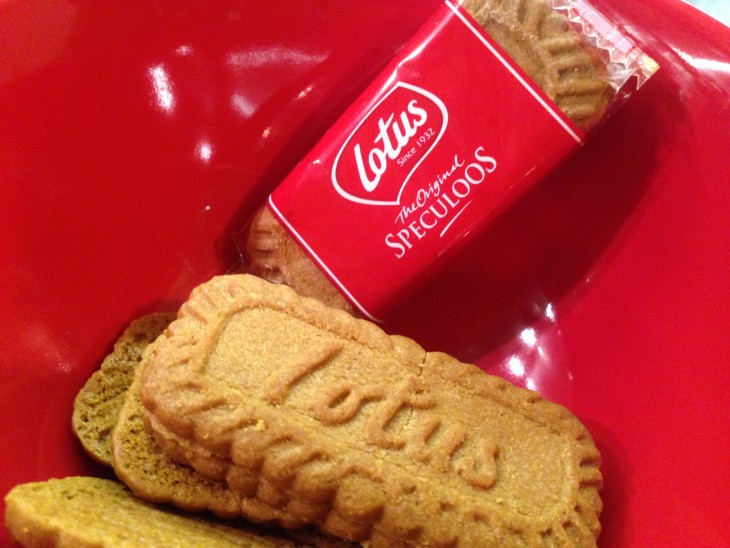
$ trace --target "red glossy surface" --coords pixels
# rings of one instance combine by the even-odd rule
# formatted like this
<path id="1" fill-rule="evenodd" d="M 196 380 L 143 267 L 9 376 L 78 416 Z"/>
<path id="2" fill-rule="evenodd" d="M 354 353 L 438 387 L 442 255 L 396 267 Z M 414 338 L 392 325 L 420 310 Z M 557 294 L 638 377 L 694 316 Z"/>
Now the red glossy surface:
<path id="1" fill-rule="evenodd" d="M 338 2 L 300 1 L 209 3 L 129 2 L 119 9 L 68 0 L 13 1 L 0 5 L 0 430 L 0 495 L 17 483 L 77 473 L 105 473 L 90 464 L 73 440 L 69 425 L 72 398 L 127 322 L 145 311 L 174 308 L 194 284 L 237 265 L 231 234 L 440 2 L 432 0 Z M 594 0 L 597 6 L 620 13 L 630 28 L 649 33 L 645 44 L 663 68 L 568 164 L 526 196 L 385 326 L 388 330 L 411 335 L 428 348 L 448 351 L 567 405 L 590 427 L 604 456 L 604 546 L 723 546 L 730 536 L 726 510 L 730 488 L 728 449 L 730 288 L 727 274 L 730 268 L 730 31 L 684 4 L 668 0 Z"/>

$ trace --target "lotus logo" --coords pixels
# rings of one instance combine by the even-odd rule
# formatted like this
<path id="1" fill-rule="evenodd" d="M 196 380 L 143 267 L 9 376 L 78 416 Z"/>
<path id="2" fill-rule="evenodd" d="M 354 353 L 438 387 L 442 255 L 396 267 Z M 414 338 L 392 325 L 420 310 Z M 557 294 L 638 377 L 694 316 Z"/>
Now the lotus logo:
<path id="1" fill-rule="evenodd" d="M 346 140 L 335 159 L 332 170 L 332 180 L 335 188 L 342 197 L 354 202 L 373 205 L 398 205 L 404 188 L 418 167 L 433 149 L 445 131 L 448 121 L 448 113 L 444 104 L 436 95 L 415 86 L 398 82 L 375 106 L 356 127 Z"/>

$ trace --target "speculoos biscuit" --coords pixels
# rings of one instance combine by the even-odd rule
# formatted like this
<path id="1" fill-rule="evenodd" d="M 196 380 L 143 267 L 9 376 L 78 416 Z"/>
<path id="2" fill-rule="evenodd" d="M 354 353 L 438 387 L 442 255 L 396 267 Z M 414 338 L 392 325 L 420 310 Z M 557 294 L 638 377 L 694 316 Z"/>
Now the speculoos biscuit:
<path id="1" fill-rule="evenodd" d="M 279 222 L 268 208 L 264 206 L 258 209 L 249 225 L 246 246 L 247 260 L 251 273 L 273 282 L 285 284 L 296 289 L 300 295 L 316 298 L 332 307 L 340 308 L 355 315 L 355 309 L 310 258 L 303 249 Z"/>
<path id="2" fill-rule="evenodd" d="M 263 547 L 296 548 L 291 540 L 266 536 L 225 523 L 159 508 L 136 497 L 123 484 L 112 480 L 90 477 L 69 477 L 67 478 L 22 484 L 13 488 L 6 497 L 6 524 L 11 535 L 18 544 L 28 547 L 97 547 L 108 548 L 149 546 L 156 547 Z"/>
<path id="3" fill-rule="evenodd" d="M 143 408 L 139 397 L 140 387 L 140 361 L 144 353 L 152 352 L 154 341 L 175 317 L 175 313 L 156 313 L 136 319 L 126 328 L 101 366 L 87 381 L 74 400 L 73 428 L 82 445 L 94 460 L 114 468 L 116 474 L 140 497 L 154 503 L 171 503 L 184 510 L 193 511 L 207 509 L 223 517 L 234 517 L 243 513 L 262 522 L 284 518 L 282 514 L 255 501 L 242 500 L 220 483 L 211 480 L 167 457 L 155 443 L 143 424 Z"/>
<path id="4" fill-rule="evenodd" d="M 147 345 L 156 339 L 174 318 L 175 313 L 153 313 L 133 320 L 115 343 L 112 351 L 102 362 L 100 368 L 92 374 L 78 393 L 74 401 L 72 417 L 72 428 L 87 454 L 98 462 L 111 467 L 111 437 L 112 431 L 117 422 L 118 415 L 136 368 Z"/>
<path id="5" fill-rule="evenodd" d="M 144 425 L 144 408 L 140 400 L 141 380 L 141 366 L 136 372 L 128 391 L 112 436 L 113 463 L 116 475 L 140 498 L 156 504 L 171 504 L 183 510 L 194 512 L 206 510 L 224 518 L 244 517 L 249 521 L 267 525 L 286 523 L 291 529 L 287 531 L 267 527 L 266 534 L 286 536 L 299 546 L 315 546 L 319 548 L 349 548 L 351 544 L 328 537 L 310 528 L 301 527 L 304 523 L 288 515 L 280 509 L 271 507 L 252 497 L 246 497 L 230 490 L 224 482 L 213 480 L 174 460 L 162 451 Z M 144 352 L 153 352 L 153 346 Z M 239 522 L 238 527 L 245 526 Z"/>
<path id="6" fill-rule="evenodd" d="M 563 407 L 444 354 L 427 352 L 411 339 L 388 335 L 375 325 L 295 293 L 292 289 L 248 275 L 219 276 L 195 289 L 172 324 L 143 360 L 142 395 L 147 427 L 165 453 L 215 481 L 225 482 L 231 491 L 283 512 L 286 522 L 314 523 L 326 532 L 353 541 L 369 541 L 374 546 L 482 546 L 541 545 L 593 546 L 600 531 L 600 456 L 587 429 Z"/>
<path id="7" fill-rule="evenodd" d="M 487 32 L 531 78 L 562 111 L 582 130 L 588 131 L 599 122 L 607 110 L 615 92 L 610 84 L 606 63 L 599 51 L 594 47 L 573 27 L 565 16 L 557 12 L 544 0 L 465 0 L 464 7 Z"/>
<path id="8" fill-rule="evenodd" d="M 581 130 L 587 131 L 599 123 L 608 109 L 614 94 L 603 57 L 569 22 L 565 16 L 553 10 L 546 0 L 465 0 L 463 6 L 512 59 Z M 265 279 L 291 286 L 301 294 L 317 298 L 329 305 L 344 309 L 354 314 L 355 310 L 265 205 L 261 206 L 250 222 L 245 248 L 248 271 Z"/>
<path id="9" fill-rule="evenodd" d="M 115 474 L 140 497 L 154 503 L 169 503 L 188 511 L 209 510 L 221 517 L 230 518 L 242 515 L 260 523 L 275 522 L 284 523 L 290 527 L 302 526 L 303 522 L 292 518 L 286 513 L 270 507 L 253 498 L 243 496 L 228 489 L 226 484 L 202 475 L 192 468 L 170 458 L 156 443 L 144 425 L 144 408 L 140 399 L 142 368 L 139 368 L 130 387 L 112 436 L 112 448 Z M 150 347 L 147 352 L 152 353 L 155 347 Z"/>
<path id="10" fill-rule="evenodd" d="M 114 468 L 115 473 L 141 498 L 153 503 L 169 503 L 187 511 L 210 510 L 224 517 L 247 515 L 250 521 L 271 522 L 282 515 L 254 500 L 242 500 L 220 483 L 211 480 L 167 457 L 155 443 L 142 422 L 143 410 L 139 397 L 139 362 L 158 337 L 175 317 L 177 313 L 153 313 L 133 320 L 115 343 L 113 349 L 79 392 L 74 403 L 73 428 L 82 445 L 92 458 L 100 463 Z M 229 524 L 243 530 L 239 535 L 245 546 L 308 546 L 320 548 L 347 548 L 351 544 L 327 537 L 310 528 L 291 530 L 268 527 L 259 531 L 250 523 L 238 520 Z M 90 535 L 73 531 L 73 517 L 62 507 L 63 499 L 59 498 L 51 486 L 40 484 L 24 489 L 33 498 L 25 503 L 27 508 L 32 508 L 31 502 L 40 503 L 43 492 L 49 504 L 57 497 L 58 513 L 54 524 L 64 524 L 67 530 L 57 531 L 59 537 L 74 539 L 74 545 L 85 542 L 102 531 L 97 531 Z M 43 515 L 37 514 L 31 532 L 25 533 L 26 545 L 33 545 L 29 538 L 46 538 L 56 529 Z M 116 492 L 120 489 L 99 483 L 95 492 L 100 498 L 98 504 L 112 512 L 119 497 L 109 495 Z M 91 493 L 86 489 L 93 480 L 84 478 L 65 482 L 66 488 L 74 484 L 83 493 Z M 132 538 L 132 531 L 127 531 L 130 542 L 140 544 L 148 537 Z M 170 541 L 180 545 L 184 538 L 171 532 Z M 213 544 L 216 537 L 202 537 Z M 24 524 L 29 524 L 29 517 L 24 517 Z M 211 516 L 199 515 L 196 520 Z M 183 524 L 182 534 L 187 526 Z"/>

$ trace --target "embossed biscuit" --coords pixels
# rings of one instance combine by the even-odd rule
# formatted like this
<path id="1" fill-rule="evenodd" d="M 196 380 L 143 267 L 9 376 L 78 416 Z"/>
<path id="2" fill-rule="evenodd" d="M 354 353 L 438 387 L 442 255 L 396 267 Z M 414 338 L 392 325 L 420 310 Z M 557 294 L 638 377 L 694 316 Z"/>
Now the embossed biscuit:
<path id="1" fill-rule="evenodd" d="M 464 7 L 487 32 L 577 126 L 587 131 L 600 120 L 608 108 L 614 94 L 605 64 L 598 50 L 587 42 L 583 36 L 572 27 L 565 16 L 553 10 L 546 0 L 465 0 Z"/>
<path id="2" fill-rule="evenodd" d="M 75 399 L 72 425 L 84 448 L 94 460 L 114 468 L 115 473 L 142 499 L 155 503 L 171 503 L 186 511 L 208 510 L 225 517 L 244 515 L 251 521 L 265 522 L 280 521 L 286 518 L 285 514 L 254 499 L 244 499 L 227 489 L 224 483 L 213 481 L 168 458 L 155 443 L 143 425 L 143 408 L 139 398 L 139 364 L 143 354 L 152 350 L 154 341 L 175 317 L 176 313 L 153 313 L 133 320 L 115 343 L 113 350 L 103 361 L 101 366 L 87 381 Z M 282 543 L 293 546 L 315 546 L 319 548 L 347 548 L 352 544 L 327 537 L 310 528 L 289 531 L 271 528 L 259 531 L 241 520 L 229 523 L 240 529 L 240 538 L 245 546 L 265 546 Z M 67 526 L 57 528 L 39 513 L 33 516 L 34 529 L 22 538 L 38 538 L 56 534 L 72 536 L 74 527 L 73 516 L 67 515 L 61 506 L 64 500 L 59 497 L 58 522 Z M 111 511 L 115 506 L 105 507 L 108 496 L 99 489 L 96 504 Z M 180 533 L 173 533 L 169 540 L 180 543 L 186 525 L 183 521 Z M 81 534 L 74 539 L 79 542 L 90 537 Z M 41 491 L 52 491 L 49 486 L 39 485 Z M 301 523 L 290 518 L 288 524 L 295 526 Z M 208 544 L 214 543 L 216 538 L 207 538 Z M 94 482 L 90 477 L 79 482 Z M 117 533 L 112 527 L 110 539 Z M 197 516 L 196 523 L 203 524 Z M 130 540 L 139 543 L 140 538 Z"/>
<path id="3" fill-rule="evenodd" d="M 463 6 L 474 18 L 565 114 L 582 130 L 589 130 L 602 119 L 614 95 L 605 65 L 598 52 L 572 27 L 565 16 L 554 11 L 545 0 L 465 0 Z M 246 246 L 249 272 L 268 280 L 289 285 L 302 295 L 315 297 L 330 305 L 355 313 L 354 309 L 320 270 L 296 241 L 278 221 L 266 206 L 262 206 L 251 220 Z"/>
<path id="4" fill-rule="evenodd" d="M 118 422 L 112 434 L 113 465 L 116 475 L 140 498 L 153 503 L 170 504 L 187 511 L 208 510 L 222 517 L 229 518 L 240 516 L 258 523 L 285 523 L 291 528 L 298 528 L 285 533 L 296 541 L 298 546 L 315 546 L 319 548 L 347 548 L 352 544 L 327 537 L 310 528 L 299 528 L 303 523 L 280 509 L 271 507 L 252 497 L 246 497 L 230 490 L 224 482 L 209 479 L 191 468 L 168 457 L 156 443 L 144 426 L 144 408 L 140 400 L 141 380 L 141 367 L 137 369 L 118 416 Z M 266 529 L 268 535 L 283 535 L 284 530 Z M 149 346 L 145 353 L 153 352 L 154 346 Z M 238 522 L 237 527 L 247 526 Z"/>
<path id="5" fill-rule="evenodd" d="M 564 408 L 443 354 L 426 352 L 411 339 L 388 335 L 375 325 L 297 294 L 289 288 L 246 275 L 217 277 L 196 289 L 143 365 L 142 400 L 147 410 L 147 426 L 165 452 L 213 479 L 226 482 L 232 492 L 247 496 L 341 537 L 380 546 L 594 545 L 600 530 L 600 456 L 587 430 Z"/>
<path id="6" fill-rule="evenodd" d="M 125 401 L 119 413 L 119 419 L 112 436 L 113 465 L 116 475 L 139 497 L 154 503 L 170 503 L 184 510 L 191 511 L 209 510 L 222 517 L 230 518 L 241 515 L 259 523 L 273 522 L 286 523 L 290 528 L 304 524 L 286 513 L 268 506 L 253 498 L 243 496 L 229 490 L 225 484 L 202 475 L 191 468 L 169 458 L 156 443 L 144 426 L 144 408 L 140 400 L 142 367 L 137 371 L 126 395 Z M 145 353 L 154 352 L 154 346 L 150 346 Z"/>

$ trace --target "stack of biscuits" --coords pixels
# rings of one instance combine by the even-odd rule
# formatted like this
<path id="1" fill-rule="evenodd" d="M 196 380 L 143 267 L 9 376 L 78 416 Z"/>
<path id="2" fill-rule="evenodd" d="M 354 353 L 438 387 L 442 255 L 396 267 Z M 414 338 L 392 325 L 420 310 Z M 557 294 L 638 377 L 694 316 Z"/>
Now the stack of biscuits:
<path id="1" fill-rule="evenodd" d="M 386 334 L 377 325 L 298 294 L 288 287 L 244 274 L 219 276 L 196 288 L 172 321 L 169 315 L 153 315 L 134 322 L 76 398 L 72 424 L 84 448 L 95 459 L 111 466 L 126 488 L 110 480 L 75 478 L 17 487 L 7 498 L 9 529 L 21 543 L 75 534 L 90 544 L 118 545 L 121 533 L 138 543 L 154 534 L 170 543 L 190 540 L 206 528 L 235 545 L 332 546 L 361 543 L 376 547 L 405 546 L 593 546 L 600 531 L 600 456 L 587 429 L 566 409 L 445 354 L 427 352 L 411 339 Z M 92 519 L 84 508 L 92 502 L 115 519 Z M 43 519 L 34 504 L 47 509 Z M 153 510 L 156 518 L 140 518 Z"/>
<path id="2" fill-rule="evenodd" d="M 153 314 L 133 322 L 75 399 L 72 426 L 88 455 L 113 469 L 116 479 L 70 478 L 17 486 L 7 497 L 6 523 L 13 537 L 24 546 L 74 545 L 113 546 L 345 546 L 360 544 L 375 547 L 434 546 L 595 546 L 600 530 L 600 455 L 587 429 L 566 409 L 443 353 L 427 352 L 413 340 L 387 333 L 359 317 L 264 208 L 252 227 L 249 249 L 255 274 L 221 275 L 196 288 L 176 314 Z M 611 92 L 601 63 L 570 26 L 542 0 L 467 0 L 465 6 L 578 126 L 590 129 L 608 108 Z"/>

